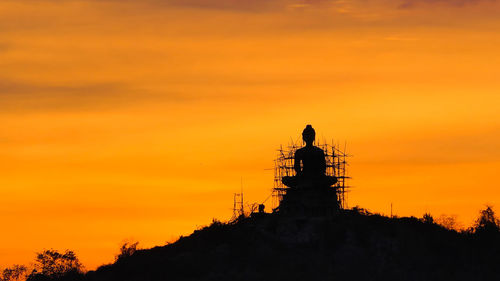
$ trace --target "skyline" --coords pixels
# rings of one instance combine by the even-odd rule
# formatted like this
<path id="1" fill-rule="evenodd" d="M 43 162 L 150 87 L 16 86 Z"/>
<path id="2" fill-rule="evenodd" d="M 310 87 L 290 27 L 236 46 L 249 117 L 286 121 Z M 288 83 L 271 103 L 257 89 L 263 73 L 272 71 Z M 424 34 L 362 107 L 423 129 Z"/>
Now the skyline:
<path id="1" fill-rule="evenodd" d="M 347 142 L 353 187 L 347 204 L 389 215 L 391 202 L 396 215 L 421 217 L 424 213 L 455 215 L 464 226 L 469 226 L 486 203 L 498 208 L 500 197 L 495 175 L 500 167 L 499 62 L 499 1 L 462 0 L 422 1 L 291 1 L 287 0 L 265 1 L 159 1 L 49 1 L 0 1 L 0 151 L 3 160 L 0 166 L 0 217 L 9 230 L 1 234 L 0 267 L 30 262 L 36 252 L 46 248 L 74 250 L 88 269 L 112 261 L 123 239 L 137 239 L 143 247 L 153 247 L 187 234 L 215 218 L 229 219 L 234 193 L 239 191 L 241 177 L 248 202 L 261 202 L 271 193 L 273 161 L 278 147 L 298 137 L 305 124 L 312 124 L 321 139 Z"/>

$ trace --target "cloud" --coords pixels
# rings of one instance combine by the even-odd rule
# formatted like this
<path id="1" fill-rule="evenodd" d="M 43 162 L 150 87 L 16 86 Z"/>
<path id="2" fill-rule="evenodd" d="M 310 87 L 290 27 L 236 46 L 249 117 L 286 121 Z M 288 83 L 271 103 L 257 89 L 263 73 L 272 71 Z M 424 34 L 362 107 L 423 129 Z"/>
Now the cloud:
<path id="1" fill-rule="evenodd" d="M 4 80 L 0 80 L 0 99 L 3 101 L 0 104 L 0 112 L 39 111 L 56 111 L 104 109 L 109 109 L 115 107 L 121 107 L 130 104 L 135 104 L 138 102 L 147 102 L 153 100 L 157 100 L 173 102 L 181 102 L 194 97 L 185 97 L 180 94 L 172 93 L 163 93 L 159 94 L 144 90 L 139 90 L 125 84 L 115 83 L 94 83 L 75 85 L 53 84 L 40 84 L 25 82 L 19 82 Z"/>
<path id="2" fill-rule="evenodd" d="M 497 0 L 403 0 L 399 7 L 405 9 L 407 9 L 415 7 L 419 5 L 444 5 L 451 6 L 460 7 L 477 4 L 481 2 L 494 2 Z"/>
<path id="3" fill-rule="evenodd" d="M 6 80 L 0 80 L 0 96 L 4 97 L 12 95 L 23 95 L 34 96 L 43 95 L 48 92 L 56 93 L 59 94 L 64 93 L 70 95 L 76 94 L 80 94 L 92 92 L 98 90 L 99 92 L 103 91 L 107 91 L 118 88 L 115 84 L 95 84 L 78 86 L 58 85 L 51 85 L 37 84 L 17 82 Z"/>
<path id="4" fill-rule="evenodd" d="M 148 3 L 157 7 L 166 6 L 186 7 L 203 9 L 226 10 L 253 11 L 280 10 L 294 8 L 300 9 L 318 6 L 354 6 L 372 6 L 388 7 L 411 8 L 420 5 L 446 5 L 459 7 L 476 4 L 483 2 L 496 2 L 496 0 L 399 0 L 395 1 L 377 0 L 369 0 L 365 1 L 359 0 L 149 0 L 143 1 L 129 0 L 125 2 Z M 108 2 L 124 2 L 116 0 L 108 0 Z M 87 0 L 90 1 L 97 1 L 95 0 Z"/>
<path id="5" fill-rule="evenodd" d="M 270 9 L 276 7 L 279 3 L 284 1 L 253 0 L 220 0 L 216 1 L 204 0 L 167 0 L 162 2 L 169 5 L 190 7 L 208 9 L 240 10 L 254 11 Z"/>
<path id="6" fill-rule="evenodd" d="M 133 3 L 137 3 L 150 5 L 158 7 L 183 7 L 199 9 L 224 10 L 230 10 L 254 12 L 277 10 L 281 10 L 291 8 L 304 8 L 326 4 L 331 4 L 349 2 L 351 1 L 325 0 L 146 0 L 142 1 L 134 0 L 86 0 L 89 2 Z M 55 0 L 47 0 L 51 2 Z"/>
<path id="7" fill-rule="evenodd" d="M 498 134 L 499 126 L 493 126 L 482 129 L 471 129 L 468 131 L 458 131 L 445 133 L 419 132 L 413 136 L 400 136 L 384 137 L 380 139 L 373 139 L 361 146 L 367 149 L 371 146 L 380 148 L 377 152 L 360 151 L 359 154 L 366 155 L 374 158 L 368 159 L 365 163 L 376 164 L 391 164 L 398 163 L 398 165 L 443 165 L 463 163 L 488 163 L 500 161 L 500 135 Z"/>
<path id="8" fill-rule="evenodd" d="M 393 41 L 418 41 L 419 39 L 420 38 L 410 37 L 394 36 L 387 36 L 389 37 L 384 37 L 384 40 Z"/>

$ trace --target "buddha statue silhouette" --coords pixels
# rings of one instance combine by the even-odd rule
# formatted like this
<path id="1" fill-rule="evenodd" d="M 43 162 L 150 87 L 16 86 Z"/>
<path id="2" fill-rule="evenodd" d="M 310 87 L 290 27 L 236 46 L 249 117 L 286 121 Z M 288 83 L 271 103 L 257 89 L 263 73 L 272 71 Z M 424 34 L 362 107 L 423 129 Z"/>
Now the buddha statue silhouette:
<path id="1" fill-rule="evenodd" d="M 331 186 L 337 182 L 337 178 L 325 175 L 326 169 L 326 165 L 325 154 L 323 150 L 313 145 L 315 138 L 315 131 L 311 125 L 307 125 L 302 134 L 303 140 L 306 145 L 295 152 L 294 161 L 294 168 L 296 175 L 291 177 L 289 176 L 282 177 L 282 183 L 291 188 L 310 187 L 320 187 Z"/>

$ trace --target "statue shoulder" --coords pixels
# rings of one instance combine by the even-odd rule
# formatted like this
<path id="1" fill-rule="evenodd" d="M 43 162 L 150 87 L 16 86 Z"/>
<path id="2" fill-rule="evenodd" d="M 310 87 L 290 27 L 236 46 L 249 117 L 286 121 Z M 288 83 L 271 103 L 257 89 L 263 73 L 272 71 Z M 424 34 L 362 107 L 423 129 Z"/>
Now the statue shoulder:
<path id="1" fill-rule="evenodd" d="M 304 154 L 305 150 L 305 147 L 298 149 L 295 151 L 295 155 L 296 157 Z"/>
<path id="2" fill-rule="evenodd" d="M 318 154 L 324 154 L 324 150 L 318 147 L 314 146 L 314 152 Z"/>
<path id="3" fill-rule="evenodd" d="M 322 151 L 324 150 L 316 146 L 313 146 L 313 149 L 316 151 Z"/>

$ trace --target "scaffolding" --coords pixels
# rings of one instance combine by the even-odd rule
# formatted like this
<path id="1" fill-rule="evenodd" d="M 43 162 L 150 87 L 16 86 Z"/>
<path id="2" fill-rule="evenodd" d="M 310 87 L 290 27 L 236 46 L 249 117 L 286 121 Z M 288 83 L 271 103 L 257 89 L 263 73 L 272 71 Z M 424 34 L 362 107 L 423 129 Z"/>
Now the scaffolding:
<path id="1" fill-rule="evenodd" d="M 231 220 L 232 221 L 245 216 L 244 204 L 243 197 L 243 193 L 241 190 L 241 193 L 236 193 L 234 194 L 233 205 L 233 214 Z"/>
<path id="2" fill-rule="evenodd" d="M 343 148 L 337 143 L 333 142 L 330 144 L 324 141 L 322 142 L 315 142 L 314 145 L 322 149 L 325 153 L 326 167 L 326 176 L 333 176 L 337 178 L 337 182 L 332 186 L 336 191 L 338 203 L 341 209 L 347 209 L 347 195 L 349 187 L 346 182 L 351 178 L 347 174 L 347 170 L 348 164 L 346 160 L 351 156 L 346 153 L 346 144 Z M 295 151 L 303 146 L 298 143 L 293 141 L 286 147 L 281 146 L 278 150 L 278 154 L 275 160 L 274 173 L 274 183 L 272 195 L 272 201 L 273 209 L 276 209 L 279 205 L 287 191 L 288 187 L 282 183 L 282 178 L 285 176 L 295 176 L 294 161 Z"/>

